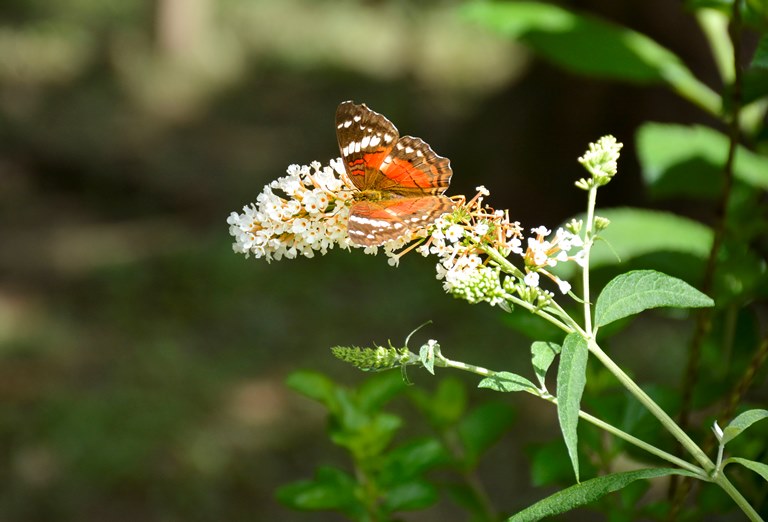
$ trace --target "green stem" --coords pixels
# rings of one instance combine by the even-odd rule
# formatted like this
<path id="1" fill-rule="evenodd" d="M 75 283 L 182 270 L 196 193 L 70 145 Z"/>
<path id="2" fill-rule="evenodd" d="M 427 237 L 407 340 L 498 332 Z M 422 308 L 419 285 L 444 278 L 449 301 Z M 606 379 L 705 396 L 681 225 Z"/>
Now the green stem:
<path id="1" fill-rule="evenodd" d="M 690 437 L 676 424 L 674 420 L 633 381 L 594 341 L 589 341 L 589 349 L 635 398 L 645 406 L 652 415 L 657 418 L 670 433 L 694 458 L 704 469 L 709 475 L 715 471 L 715 465 Z"/>
<path id="2" fill-rule="evenodd" d="M 660 458 L 698 475 L 701 480 L 711 481 L 703 469 L 667 452 L 631 435 L 600 419 L 580 410 L 579 417 L 592 424 Z M 551 396 L 542 396 L 546 400 L 557 405 L 557 397 Z"/>
<path id="3" fill-rule="evenodd" d="M 675 465 L 699 475 L 702 480 L 710 480 L 704 470 L 633 436 L 610 424 L 580 410 L 579 416 L 594 425 L 633 445 Z M 441 354 L 434 362 L 438 366 L 457 369 L 470 372 L 485 377 L 494 377 L 498 372 L 474 365 L 458 361 L 452 361 Z M 526 392 L 557 405 L 557 399 L 549 393 L 545 394 L 535 389 L 525 389 Z"/>
<path id="4" fill-rule="evenodd" d="M 693 457 L 701 466 L 709 476 L 713 476 L 717 467 L 702 450 L 695 443 L 674 421 L 664 410 L 660 407 L 605 354 L 596 343 L 592 342 L 588 345 L 590 350 L 623 385 L 647 408 Z M 721 471 L 712 481 L 719 485 L 734 501 L 752 521 L 762 521 L 761 517 L 740 493 Z"/>
<path id="5" fill-rule="evenodd" d="M 593 337 L 592 327 L 590 293 L 590 278 L 589 263 L 591 247 L 593 243 L 594 213 L 596 202 L 597 186 L 589 188 L 586 224 L 584 236 L 584 260 L 582 273 L 584 329 L 586 340 Z"/>

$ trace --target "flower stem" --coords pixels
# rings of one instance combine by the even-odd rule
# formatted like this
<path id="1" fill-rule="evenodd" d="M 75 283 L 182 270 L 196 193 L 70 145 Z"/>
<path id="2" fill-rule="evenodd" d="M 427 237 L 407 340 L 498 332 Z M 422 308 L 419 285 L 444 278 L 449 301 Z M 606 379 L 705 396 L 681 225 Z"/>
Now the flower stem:
<path id="1" fill-rule="evenodd" d="M 584 260 L 582 274 L 584 321 L 584 329 L 587 340 L 593 337 L 592 327 L 590 293 L 590 276 L 589 263 L 591 247 L 593 243 L 594 213 L 596 202 L 597 187 L 594 186 L 589 189 L 588 196 L 588 200 L 586 226 L 584 237 Z"/>
<path id="2" fill-rule="evenodd" d="M 696 474 L 703 480 L 710 480 L 704 470 L 633 436 L 616 427 L 585 412 L 580 410 L 579 416 L 594 425 L 635 446 L 671 463 Z M 482 367 L 458 361 L 454 361 L 442 355 L 435 360 L 435 365 L 443 367 L 452 368 L 470 372 L 485 377 L 494 377 L 498 372 Z M 558 400 L 550 394 L 533 389 L 526 389 L 525 391 L 556 405 Z"/>

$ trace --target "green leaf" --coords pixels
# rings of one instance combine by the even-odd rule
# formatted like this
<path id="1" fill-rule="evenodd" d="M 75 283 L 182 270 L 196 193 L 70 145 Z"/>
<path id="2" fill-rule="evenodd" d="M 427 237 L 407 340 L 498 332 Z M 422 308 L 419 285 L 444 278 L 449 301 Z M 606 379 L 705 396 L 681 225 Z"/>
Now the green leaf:
<path id="1" fill-rule="evenodd" d="M 357 400 L 360 407 L 363 411 L 370 412 L 375 412 L 390 400 L 406 389 L 407 386 L 399 372 L 384 372 L 375 375 L 367 379 L 359 386 L 357 394 Z"/>
<path id="2" fill-rule="evenodd" d="M 279 488 L 276 493 L 278 500 L 294 509 L 305 510 L 339 510 L 349 515 L 358 514 L 365 512 L 356 497 L 355 492 L 357 485 L 354 479 L 341 470 L 328 466 L 318 467 L 314 480 L 301 481 L 286 485 Z"/>
<path id="3" fill-rule="evenodd" d="M 287 386 L 308 397 L 316 400 L 324 404 L 328 409 L 332 409 L 336 401 L 335 393 L 337 386 L 331 379 L 324 375 L 317 372 L 309 371 L 297 371 L 292 373 L 287 377 L 286 382 Z"/>
<path id="4" fill-rule="evenodd" d="M 762 476 L 764 480 L 768 481 L 768 464 L 763 463 L 754 461 L 747 459 L 736 457 L 732 457 L 723 461 L 723 467 L 728 464 L 733 463 L 737 463 L 757 473 Z"/>
<path id="5" fill-rule="evenodd" d="M 581 398 L 586 382 L 586 367 L 588 356 L 588 348 L 586 340 L 575 332 L 567 336 L 562 347 L 557 377 L 557 404 L 559 423 L 573 468 L 577 482 L 579 481 L 578 445 L 577 425 L 578 425 Z"/>
<path id="6" fill-rule="evenodd" d="M 610 226 L 599 234 L 605 242 L 598 242 L 591 252 L 590 263 L 591 268 L 625 262 L 637 257 L 657 252 L 673 252 L 691 255 L 699 259 L 706 259 L 711 249 L 713 233 L 710 228 L 700 223 L 671 213 L 635 208 L 614 208 L 599 211 L 599 215 L 610 220 Z"/>
<path id="7" fill-rule="evenodd" d="M 543 388 L 545 387 L 545 379 L 547 371 L 556 356 L 561 351 L 561 347 L 558 343 L 537 341 L 531 344 L 532 364 L 538 380 Z"/>
<path id="8" fill-rule="evenodd" d="M 356 418 L 354 425 L 331 426 L 330 439 L 336 444 L 346 448 L 359 460 L 365 459 L 380 455 L 387 447 L 402 424 L 402 419 L 395 415 L 384 412 L 380 412 L 374 415 L 362 417 L 362 421 Z"/>
<path id="9" fill-rule="evenodd" d="M 419 357 L 422 364 L 432 375 L 434 375 L 435 345 L 431 343 L 428 343 L 421 346 L 419 354 Z"/>
<path id="10" fill-rule="evenodd" d="M 610 493 L 621 489 L 634 481 L 670 475 L 679 475 L 695 477 L 694 474 L 680 470 L 668 468 L 655 468 L 624 472 L 603 476 L 580 483 L 558 492 L 542 500 L 509 518 L 507 522 L 532 522 L 563 513 L 592 502 Z"/>
<path id="11" fill-rule="evenodd" d="M 664 307 L 693 308 L 714 306 L 713 300 L 681 280 L 653 270 L 635 270 L 618 276 L 609 282 L 598 297 L 595 308 L 595 322 L 598 327 L 651 308 Z"/>
<path id="12" fill-rule="evenodd" d="M 467 5 L 462 11 L 466 17 L 512 38 L 518 39 L 561 67 L 579 73 L 645 83 L 658 82 L 683 72 L 692 77 L 675 55 L 644 35 L 591 16 L 580 15 L 551 4 L 536 2 L 475 2 Z"/>
<path id="13" fill-rule="evenodd" d="M 465 412 L 467 401 L 465 386 L 460 380 L 453 377 L 448 377 L 440 380 L 434 394 L 427 393 L 424 389 L 417 387 L 409 387 L 408 395 L 418 409 L 429 417 L 430 422 L 440 430 L 455 425 Z"/>
<path id="14" fill-rule="evenodd" d="M 762 409 L 753 409 L 744 412 L 731 421 L 723 430 L 723 435 L 721 443 L 724 445 L 731 441 L 756 422 L 766 418 L 768 418 L 768 410 Z"/>
<path id="15" fill-rule="evenodd" d="M 691 256 L 699 260 L 706 260 L 711 249 L 713 233 L 710 228 L 698 222 L 671 213 L 635 208 L 600 209 L 599 215 L 610 220 L 610 227 L 600 232 L 601 241 L 596 242 L 591 252 L 590 265 L 592 269 L 624 263 L 645 255 L 661 252 L 667 252 Z M 556 274 L 565 279 L 571 278 L 578 268 L 574 263 L 562 263 L 556 266 Z M 586 216 L 576 216 L 582 219 Z"/>
<path id="16" fill-rule="evenodd" d="M 459 379 L 450 377 L 441 380 L 436 389 L 431 406 L 431 410 L 433 414 L 433 418 L 439 426 L 449 426 L 457 423 L 466 410 L 467 402 L 467 393 L 464 385 Z"/>
<path id="17" fill-rule="evenodd" d="M 768 35 L 763 34 L 761 37 L 752 59 L 750 66 L 752 68 L 768 70 Z"/>
<path id="18" fill-rule="evenodd" d="M 459 435 L 464 445 L 466 458 L 470 466 L 474 466 L 484 452 L 500 439 L 509 429 L 514 421 L 515 413 L 509 405 L 499 402 L 488 402 L 481 405 L 467 415 L 458 426 Z"/>
<path id="19" fill-rule="evenodd" d="M 451 458 L 441 443 L 433 438 L 425 438 L 411 441 L 390 451 L 383 456 L 379 481 L 385 487 L 416 478 L 426 471 L 439 465 L 449 462 Z"/>
<path id="20" fill-rule="evenodd" d="M 384 504 L 385 510 L 389 512 L 423 509 L 435 503 L 438 499 L 438 493 L 436 487 L 425 480 L 412 480 L 410 481 L 401 483 L 390 489 L 386 493 Z"/>
<path id="21" fill-rule="evenodd" d="M 644 178 L 656 194 L 667 196 L 677 195 L 713 198 L 721 193 L 723 179 L 722 170 L 727 158 L 729 143 L 728 137 L 708 127 L 652 123 L 646 123 L 638 130 L 637 137 L 638 156 L 643 169 Z M 739 146 L 734 166 L 734 174 L 735 178 L 751 186 L 768 190 L 768 159 Z"/>
<path id="22" fill-rule="evenodd" d="M 492 376 L 484 378 L 478 385 L 479 388 L 486 388 L 501 392 L 513 392 L 533 390 L 537 390 L 536 386 L 529 380 L 519 375 L 509 372 L 497 372 Z"/>

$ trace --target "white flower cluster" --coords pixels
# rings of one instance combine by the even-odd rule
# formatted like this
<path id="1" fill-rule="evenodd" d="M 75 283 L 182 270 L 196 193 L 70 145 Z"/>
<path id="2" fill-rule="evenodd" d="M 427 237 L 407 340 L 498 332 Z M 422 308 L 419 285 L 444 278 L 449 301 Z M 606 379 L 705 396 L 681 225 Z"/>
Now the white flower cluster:
<path id="1" fill-rule="evenodd" d="M 242 213 L 232 212 L 227 220 L 230 234 L 236 239 L 232 246 L 235 252 L 268 260 L 292 259 L 298 256 L 313 257 L 316 253 L 325 254 L 336 246 L 346 249 L 358 246 L 350 242 L 347 232 L 347 223 L 350 205 L 357 190 L 347 179 L 341 159 L 331 160 L 330 166 L 323 166 L 317 161 L 308 166 L 290 165 L 286 175 L 265 186 L 262 192 L 257 196 L 256 203 L 245 206 Z M 410 239 L 406 237 L 382 245 L 392 264 L 396 264 L 399 256 L 394 253 Z M 376 254 L 378 247 L 366 247 L 365 253 Z M 275 189 L 283 194 L 275 194 Z"/>
<path id="2" fill-rule="evenodd" d="M 236 239 L 232 246 L 235 252 L 271 260 L 285 257 L 291 259 L 301 255 L 312 258 L 316 251 L 324 254 L 336 244 L 345 247 L 349 246 L 346 230 L 346 223 L 349 207 L 346 202 L 352 198 L 352 191 L 342 189 L 344 184 L 337 172 L 341 165 L 321 167 L 317 161 L 308 166 L 290 165 L 286 175 L 265 186 L 255 203 L 244 207 L 241 214 L 232 211 L 227 221 L 230 226 L 230 234 Z M 282 192 L 286 197 L 276 194 L 276 189 Z"/>
<path id="3" fill-rule="evenodd" d="M 440 259 L 436 267 L 438 279 L 443 281 L 443 288 L 448 292 L 471 303 L 485 302 L 507 308 L 509 297 L 514 293 L 528 301 L 551 297 L 552 293 L 539 288 L 540 275 L 545 275 L 555 283 L 564 295 L 572 289 L 569 283 L 551 274 L 549 270 L 559 263 L 572 261 L 582 265 L 584 259 L 583 242 L 579 236 L 561 228 L 550 238 L 551 232 L 544 227 L 532 229 L 533 236 L 527 239 L 527 248 L 523 249 L 523 237 L 518 223 L 510 223 L 507 213 L 483 206 L 482 200 L 489 192 L 483 187 L 478 187 L 478 195 L 463 206 L 463 210 L 437 220 L 436 227 L 429 240 L 417 250 L 424 255 L 437 255 Z M 507 258 L 510 254 L 522 257 L 525 271 L 516 268 Z M 506 261 L 500 261 L 497 257 L 503 257 Z"/>
<path id="4" fill-rule="evenodd" d="M 539 274 L 544 274 L 557 284 L 561 292 L 565 294 L 571 290 L 571 284 L 550 273 L 548 269 L 554 268 L 558 263 L 573 261 L 580 266 L 584 266 L 585 254 L 583 240 L 577 235 L 562 228 L 558 228 L 553 238 L 547 239 L 552 232 L 545 227 L 541 226 L 530 230 L 536 236 L 527 238 L 527 250 L 523 256 L 525 261 L 526 275 L 524 279 L 525 284 L 530 287 L 539 287 Z"/>

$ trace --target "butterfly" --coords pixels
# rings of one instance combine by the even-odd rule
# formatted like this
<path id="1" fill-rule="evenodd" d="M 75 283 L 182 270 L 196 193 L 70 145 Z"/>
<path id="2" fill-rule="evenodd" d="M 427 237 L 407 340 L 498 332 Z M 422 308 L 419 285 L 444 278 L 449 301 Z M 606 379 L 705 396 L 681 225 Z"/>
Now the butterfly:
<path id="1" fill-rule="evenodd" d="M 347 226 L 348 234 L 352 243 L 364 246 L 376 246 L 412 233 L 431 224 L 442 215 L 452 212 L 454 204 L 444 193 L 449 185 L 452 174 L 449 160 L 436 154 L 429 145 L 419 138 L 408 136 L 400 137 L 397 128 L 385 117 L 362 104 L 345 101 L 338 106 L 336 113 L 336 129 L 339 146 L 346 173 L 358 191 L 351 206 Z"/>

